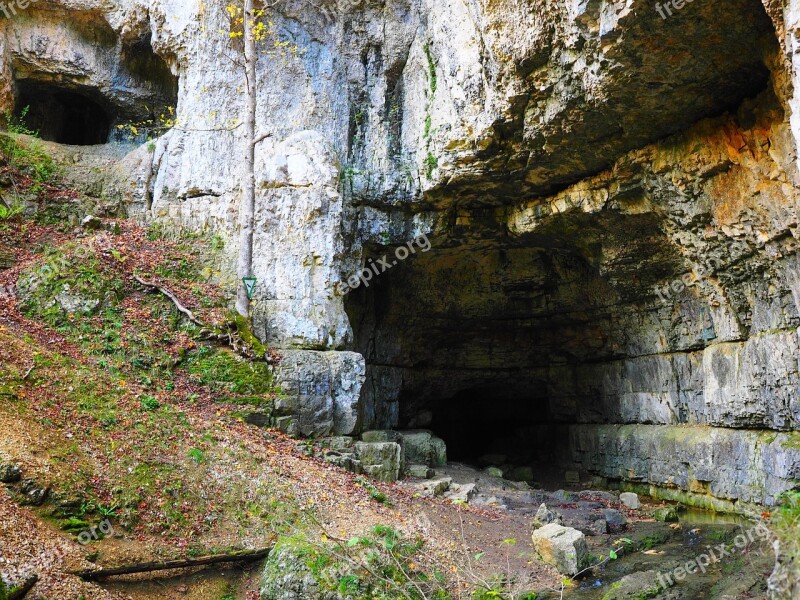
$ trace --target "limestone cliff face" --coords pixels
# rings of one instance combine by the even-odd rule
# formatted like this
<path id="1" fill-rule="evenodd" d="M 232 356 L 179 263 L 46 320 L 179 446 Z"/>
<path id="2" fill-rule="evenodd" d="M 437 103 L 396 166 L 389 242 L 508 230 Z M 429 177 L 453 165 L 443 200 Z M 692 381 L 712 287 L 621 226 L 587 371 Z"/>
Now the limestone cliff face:
<path id="1" fill-rule="evenodd" d="M 297 57 L 265 54 L 259 64 L 258 129 L 273 135 L 257 149 L 256 328 L 273 345 L 327 353 L 293 358 L 294 374 L 281 376 L 297 397 L 305 432 L 319 434 L 430 423 L 457 451 L 471 435 L 519 463 L 549 460 L 551 454 L 595 474 L 737 503 L 772 503 L 781 491 L 799 485 L 800 271 L 797 255 L 798 140 L 800 135 L 799 51 L 800 3 L 790 0 L 697 0 L 664 19 L 650 2 L 635 0 L 451 0 L 325 1 L 286 0 L 275 17 L 279 35 L 303 48 Z M 178 78 L 177 125 L 151 147 L 142 146 L 125 160 L 129 181 L 116 189 L 136 215 L 184 227 L 216 230 L 235 240 L 242 77 L 222 3 L 178 0 L 120 0 L 113 2 L 43 2 L 1 25 L 0 103 L 14 103 L 13 85 L 55 85 L 92 92 L 121 116 L 170 95 L 159 67 L 132 68 L 128 58 L 147 45 Z M 350 292 L 347 278 L 424 233 L 432 245 Z M 711 450 L 695 448 L 697 438 L 720 441 Z M 781 431 L 780 443 L 763 437 L 763 431 Z M 321 364 L 331 365 L 329 373 L 309 373 Z"/>

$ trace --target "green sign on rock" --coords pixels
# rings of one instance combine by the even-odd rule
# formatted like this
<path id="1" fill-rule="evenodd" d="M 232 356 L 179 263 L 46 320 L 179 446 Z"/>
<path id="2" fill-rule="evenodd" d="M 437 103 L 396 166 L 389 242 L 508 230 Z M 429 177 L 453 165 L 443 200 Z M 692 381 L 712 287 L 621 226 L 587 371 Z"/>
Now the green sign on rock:
<path id="1" fill-rule="evenodd" d="M 252 299 L 256 285 L 257 279 L 253 277 L 246 277 L 242 279 L 248 299 Z"/>

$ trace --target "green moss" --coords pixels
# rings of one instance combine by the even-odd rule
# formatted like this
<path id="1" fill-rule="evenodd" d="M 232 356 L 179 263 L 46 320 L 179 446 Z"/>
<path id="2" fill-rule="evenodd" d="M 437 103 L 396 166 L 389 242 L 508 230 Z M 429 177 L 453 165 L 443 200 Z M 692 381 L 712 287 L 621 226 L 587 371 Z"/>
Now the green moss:
<path id="1" fill-rule="evenodd" d="M 257 358 L 262 359 L 266 356 L 267 352 L 266 348 L 256 336 L 253 332 L 251 323 L 248 319 L 232 311 L 228 316 L 231 322 L 235 324 L 236 330 L 240 337 L 253 351 Z"/>
<path id="2" fill-rule="evenodd" d="M 428 72 L 429 84 L 431 96 L 434 96 L 437 90 L 437 85 L 438 83 L 436 69 L 436 64 L 430 46 L 426 43 L 423 48 L 428 62 Z"/>
<path id="3" fill-rule="evenodd" d="M 786 437 L 781 441 L 781 447 L 785 449 L 800 449 L 800 432 L 796 431 L 781 434 Z"/>
<path id="4" fill-rule="evenodd" d="M 431 179 L 434 171 L 438 166 L 438 160 L 436 156 L 429 150 L 425 159 L 424 164 L 426 168 L 426 175 L 428 179 Z"/>
<path id="5" fill-rule="evenodd" d="M 123 285 L 121 280 L 117 274 L 102 267 L 93 248 L 72 243 L 47 253 L 41 262 L 23 271 L 19 279 L 18 288 L 23 299 L 22 310 L 29 317 L 43 320 L 53 327 L 71 326 L 70 319 L 76 315 L 68 314 L 60 299 L 65 293 L 71 298 L 81 299 L 85 307 L 80 311 L 84 315 L 93 313 L 101 303 L 107 301 L 115 301 L 119 298 Z"/>
<path id="6" fill-rule="evenodd" d="M 266 590 L 277 590 L 283 586 L 287 576 L 287 569 L 295 572 L 297 578 L 313 577 L 320 589 L 354 598 L 370 598 L 418 600 L 425 598 L 445 600 L 451 598 L 444 586 L 444 577 L 439 573 L 427 573 L 418 567 L 418 556 L 422 548 L 422 541 L 405 537 L 390 527 L 379 525 L 362 535 L 345 542 L 310 543 L 303 533 L 279 538 L 264 568 L 264 581 Z"/>
<path id="7" fill-rule="evenodd" d="M 226 399 L 233 402 L 256 405 L 269 403 L 274 390 L 270 368 L 265 362 L 245 360 L 226 348 L 203 346 L 199 350 L 192 352 L 184 359 L 183 366 L 199 383 L 206 385 Z M 262 402 L 256 402 L 259 397 Z"/>

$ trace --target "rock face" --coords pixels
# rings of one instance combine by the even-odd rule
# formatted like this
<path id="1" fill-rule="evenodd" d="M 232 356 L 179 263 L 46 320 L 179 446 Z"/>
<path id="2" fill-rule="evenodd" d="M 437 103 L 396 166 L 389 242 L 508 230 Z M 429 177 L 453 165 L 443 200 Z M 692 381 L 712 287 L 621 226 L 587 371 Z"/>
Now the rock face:
<path id="1" fill-rule="evenodd" d="M 577 530 L 559 525 L 555 523 L 551 523 L 534 531 L 532 537 L 535 548 L 544 562 L 555 567 L 561 574 L 573 576 L 588 566 L 589 562 L 589 556 L 584 534 Z"/>
<path id="2" fill-rule="evenodd" d="M 272 16 L 278 36 L 302 47 L 295 57 L 261 57 L 258 68 L 258 134 L 271 134 L 256 149 L 255 327 L 259 336 L 287 356 L 277 376 L 285 388 L 284 418 L 305 435 L 357 434 L 363 431 L 425 427 L 444 439 L 457 460 L 504 454 L 503 472 L 546 464 L 707 505 L 769 504 L 800 480 L 797 432 L 800 416 L 800 261 L 797 254 L 798 142 L 800 135 L 800 3 L 751 0 L 688 3 L 670 19 L 643 0 L 440 2 L 409 0 L 346 3 L 285 1 Z M 175 127 L 101 174 L 106 190 L 145 222 L 219 233 L 235 257 L 242 139 L 235 122 L 244 105 L 236 63 L 219 57 L 234 51 L 223 4 L 154 0 L 53 0 L 0 21 L 0 109 L 76 93 L 86 115 L 98 107 L 110 124 L 140 117 L 141 106 L 176 102 Z M 445 460 L 442 447 L 422 448 L 412 464 L 431 465 Z M 234 269 L 225 269 L 219 280 L 232 286 Z"/>
<path id="3" fill-rule="evenodd" d="M 323 352 L 299 350 L 286 351 L 276 372 L 276 381 L 281 389 L 281 397 L 276 402 L 276 410 L 295 416 L 299 433 L 306 436 L 347 435 L 355 433 L 359 420 L 359 395 L 364 379 L 364 360 L 360 354 L 349 352 Z"/>

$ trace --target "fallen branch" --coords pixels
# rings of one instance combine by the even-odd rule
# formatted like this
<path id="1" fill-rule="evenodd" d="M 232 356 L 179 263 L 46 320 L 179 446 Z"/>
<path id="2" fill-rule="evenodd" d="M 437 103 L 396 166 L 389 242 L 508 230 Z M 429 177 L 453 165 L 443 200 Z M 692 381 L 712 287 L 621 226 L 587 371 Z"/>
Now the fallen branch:
<path id="1" fill-rule="evenodd" d="M 226 344 L 241 356 L 250 360 L 263 360 L 270 364 L 276 364 L 280 357 L 272 352 L 257 352 L 253 345 L 244 340 L 239 330 L 239 325 L 233 320 L 226 323 L 224 327 L 216 330 L 209 327 L 197 318 L 192 311 L 182 305 L 175 295 L 169 290 L 157 283 L 145 280 L 138 276 L 134 275 L 134 279 L 143 286 L 160 292 L 173 302 L 179 312 L 183 314 L 193 323 L 202 328 L 198 335 L 204 340 L 210 340 Z"/>
<path id="2" fill-rule="evenodd" d="M 201 327 L 205 327 L 205 324 L 198 319 L 191 310 L 183 306 L 176 296 L 169 290 L 156 283 L 147 281 L 135 275 L 134 274 L 134 279 L 139 283 L 144 286 L 152 289 L 156 289 L 173 302 L 179 312 L 185 315 L 193 323 Z"/>
<path id="3" fill-rule="evenodd" d="M 8 596 L 8 600 L 22 600 L 38 581 L 38 575 L 33 575 L 26 580 L 25 580 L 22 585 L 9 591 Z"/>
<path id="4" fill-rule="evenodd" d="M 85 580 L 90 581 L 112 576 L 140 573 L 145 573 L 165 570 L 189 568 L 224 563 L 248 561 L 254 561 L 267 557 L 272 548 L 264 548 L 266 549 L 241 551 L 198 558 L 147 562 L 118 567 L 87 571 L 71 571 L 70 574 L 75 575 Z"/>

